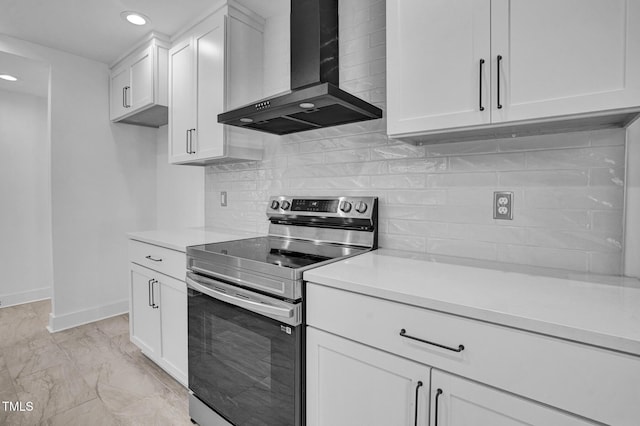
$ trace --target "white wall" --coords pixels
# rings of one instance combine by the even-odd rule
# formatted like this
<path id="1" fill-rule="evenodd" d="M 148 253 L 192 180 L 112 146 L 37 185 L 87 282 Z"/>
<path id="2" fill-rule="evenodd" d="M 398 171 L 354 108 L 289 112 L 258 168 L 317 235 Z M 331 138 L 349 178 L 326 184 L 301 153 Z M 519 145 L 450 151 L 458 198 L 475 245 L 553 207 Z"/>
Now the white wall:
<path id="1" fill-rule="evenodd" d="M 128 310 L 128 294 L 127 231 L 154 228 L 156 223 L 155 156 L 157 130 L 121 124 L 113 124 L 109 122 L 108 66 L 101 63 L 6 36 L 0 34 L 0 50 L 46 62 L 51 65 L 50 101 L 52 226 L 53 270 L 54 275 L 52 313 L 49 326 L 54 331 Z"/>
<path id="2" fill-rule="evenodd" d="M 627 130 L 627 153 L 626 198 L 625 202 L 626 212 L 625 241 L 625 266 L 624 271 L 625 275 L 640 278 L 640 120 L 636 120 Z"/>
<path id="3" fill-rule="evenodd" d="M 50 297 L 53 277 L 51 243 L 51 219 L 48 123 L 48 102 L 46 98 L 16 92 L 0 91 L 0 236 L 0 306 L 8 306 Z"/>
<path id="4" fill-rule="evenodd" d="M 168 126 L 162 126 L 157 133 L 156 189 L 157 229 L 167 229 L 185 227 L 197 227 L 204 226 L 204 168 L 200 166 L 192 166 L 172 165 L 168 164 Z"/>

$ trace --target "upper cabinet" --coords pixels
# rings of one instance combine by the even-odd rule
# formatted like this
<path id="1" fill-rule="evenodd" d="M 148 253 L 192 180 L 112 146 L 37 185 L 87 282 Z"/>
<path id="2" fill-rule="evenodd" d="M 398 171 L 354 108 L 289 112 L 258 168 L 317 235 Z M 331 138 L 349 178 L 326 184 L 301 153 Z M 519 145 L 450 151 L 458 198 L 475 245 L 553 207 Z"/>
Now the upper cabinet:
<path id="1" fill-rule="evenodd" d="M 158 127 L 168 123 L 168 88 L 167 79 L 168 49 L 169 45 L 164 41 L 152 35 L 151 39 L 115 64 L 112 68 L 110 80 L 110 121 L 154 127 Z"/>
<path id="2" fill-rule="evenodd" d="M 210 17 L 190 30 L 174 44 L 169 53 L 169 162 L 175 164 L 187 164 L 202 165 L 220 161 L 258 160 L 262 158 L 262 136 L 251 131 L 222 125 L 217 122 L 217 115 L 229 109 L 249 103 L 262 97 L 263 71 L 262 55 L 264 21 L 256 15 L 225 5 Z"/>
<path id="3" fill-rule="evenodd" d="M 425 141 L 431 136 L 458 138 L 506 133 L 568 130 L 582 126 L 625 125 L 640 111 L 640 2 L 633 0 L 462 0 L 454 2 L 442 2 L 414 0 L 387 0 L 387 44 L 388 134 L 399 138 L 419 136 Z"/>

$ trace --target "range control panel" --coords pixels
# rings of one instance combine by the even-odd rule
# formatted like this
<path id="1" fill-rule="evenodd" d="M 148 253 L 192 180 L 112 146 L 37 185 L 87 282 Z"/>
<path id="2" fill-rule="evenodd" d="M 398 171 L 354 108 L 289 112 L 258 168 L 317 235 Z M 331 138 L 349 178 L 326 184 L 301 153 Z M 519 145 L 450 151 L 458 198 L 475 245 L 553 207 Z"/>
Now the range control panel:
<path id="1" fill-rule="evenodd" d="M 303 197 L 291 196 L 274 196 L 270 198 L 267 210 L 267 216 L 296 215 L 326 217 L 340 217 L 367 218 L 372 216 L 377 207 L 377 197 L 319 197 L 307 196 Z"/>

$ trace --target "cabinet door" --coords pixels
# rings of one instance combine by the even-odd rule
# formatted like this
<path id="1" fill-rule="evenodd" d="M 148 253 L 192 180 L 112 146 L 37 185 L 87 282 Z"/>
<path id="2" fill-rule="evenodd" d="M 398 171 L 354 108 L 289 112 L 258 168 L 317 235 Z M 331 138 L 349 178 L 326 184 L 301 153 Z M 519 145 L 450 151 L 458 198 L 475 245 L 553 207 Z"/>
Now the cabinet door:
<path id="1" fill-rule="evenodd" d="M 191 135 L 195 127 L 195 108 L 196 104 L 195 93 L 195 69 L 192 39 L 190 38 L 172 47 L 169 54 L 169 162 L 174 163 L 184 162 L 193 158 L 189 144 Z"/>
<path id="2" fill-rule="evenodd" d="M 431 377 L 431 401 L 432 407 L 430 424 L 441 426 L 518 426 L 529 425 L 552 426 L 592 426 L 596 424 L 537 403 L 455 376 L 433 369 Z"/>
<path id="3" fill-rule="evenodd" d="M 494 70 L 492 95 L 494 107 L 492 118 L 494 122 L 520 120 L 635 106 L 640 105 L 640 2 L 633 0 L 492 0 L 492 66 Z M 498 55 L 502 56 L 499 68 L 497 62 Z M 500 88 L 500 98 L 498 103 L 498 87 Z M 501 77 L 498 85 L 498 69 Z"/>
<path id="4" fill-rule="evenodd" d="M 165 368 L 185 386 L 187 383 L 187 376 L 188 356 L 187 345 L 188 341 L 187 330 L 187 294 L 185 282 L 168 277 L 162 277 L 160 284 L 161 291 L 160 305 L 162 340 L 162 359 L 165 364 Z"/>
<path id="5" fill-rule="evenodd" d="M 154 100 L 153 49 L 151 45 L 134 58 L 130 68 L 131 80 L 131 86 L 129 103 L 131 106 L 131 110 L 136 110 L 147 106 L 153 104 Z"/>
<path id="6" fill-rule="evenodd" d="M 196 130 L 193 136 L 193 145 L 194 157 L 199 159 L 219 157 L 225 155 L 224 144 L 224 126 L 217 121 L 217 114 L 224 112 L 225 86 L 225 38 L 226 16 L 219 14 L 205 30 L 199 32 L 194 35 L 194 49 L 197 65 L 197 89 L 196 101 L 197 121 Z"/>
<path id="7" fill-rule="evenodd" d="M 146 269 L 132 264 L 130 272 L 130 333 L 132 342 L 138 346 L 142 351 L 150 357 L 154 357 L 159 355 L 161 339 L 160 326 L 160 313 L 159 309 L 153 307 L 153 298 L 155 295 L 155 301 L 159 301 L 159 286 L 152 271 Z"/>
<path id="8" fill-rule="evenodd" d="M 427 1 L 421 0 L 387 0 L 387 78 L 388 116 L 387 125 L 389 134 L 407 134 L 432 130 L 490 123 L 489 89 L 490 79 L 490 0 Z"/>
<path id="9" fill-rule="evenodd" d="M 307 326 L 307 426 L 402 426 L 427 425 L 429 406 L 428 402 L 429 384 L 429 367 L 354 342 Z"/>
<path id="10" fill-rule="evenodd" d="M 127 107 L 128 103 L 128 97 L 126 91 L 130 90 L 130 78 L 129 67 L 126 66 L 113 71 L 110 77 L 110 119 L 114 120 L 128 113 L 131 109 Z"/>

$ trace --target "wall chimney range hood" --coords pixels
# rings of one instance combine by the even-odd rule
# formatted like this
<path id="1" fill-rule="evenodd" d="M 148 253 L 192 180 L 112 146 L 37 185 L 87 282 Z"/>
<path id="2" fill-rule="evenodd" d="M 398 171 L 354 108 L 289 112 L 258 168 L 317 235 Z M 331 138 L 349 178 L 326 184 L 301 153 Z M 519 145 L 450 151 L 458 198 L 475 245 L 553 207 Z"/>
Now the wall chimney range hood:
<path id="1" fill-rule="evenodd" d="M 291 0 L 290 38 L 291 42 L 291 92 L 265 99 L 218 115 L 218 122 L 225 124 L 281 135 L 349 123 L 380 118 L 383 110 L 358 98 L 339 88 L 338 37 L 338 0 Z"/>

